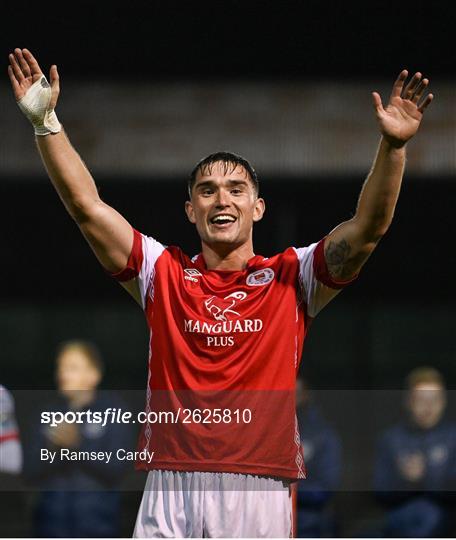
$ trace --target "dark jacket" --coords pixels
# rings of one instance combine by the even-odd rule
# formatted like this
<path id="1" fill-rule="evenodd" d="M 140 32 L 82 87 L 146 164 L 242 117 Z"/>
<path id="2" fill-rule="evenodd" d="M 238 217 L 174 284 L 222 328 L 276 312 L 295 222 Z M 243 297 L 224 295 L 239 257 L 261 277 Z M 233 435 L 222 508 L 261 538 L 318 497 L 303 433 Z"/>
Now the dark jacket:
<path id="1" fill-rule="evenodd" d="M 119 448 L 134 450 L 134 440 L 131 425 L 116 423 L 109 423 L 104 427 L 94 424 L 78 424 L 82 439 L 77 451 L 99 452 L 113 452 L 110 463 L 99 461 L 68 461 L 56 459 L 52 464 L 40 459 L 41 448 L 53 448 L 46 436 L 47 425 L 41 425 L 39 417 L 32 426 L 34 432 L 25 454 L 25 476 L 41 490 L 35 514 L 35 535 L 42 537 L 86 537 L 119 536 L 120 494 L 117 490 L 128 467 L 134 468 L 134 464 L 129 461 L 121 461 L 116 458 L 116 453 Z M 83 410 L 103 411 L 109 407 L 126 409 L 125 404 L 112 392 L 100 391 L 93 402 Z M 42 409 L 46 411 L 68 411 L 68 403 L 62 398 Z"/>
<path id="2" fill-rule="evenodd" d="M 420 428 L 408 421 L 404 421 L 387 430 L 378 441 L 374 473 L 374 489 L 379 500 L 384 503 L 389 505 L 408 500 L 414 497 L 426 495 L 436 501 L 445 502 L 451 500 L 456 489 L 456 425 L 444 420 L 431 429 L 425 430 Z M 410 482 L 402 476 L 398 463 L 401 458 L 414 453 L 420 453 L 424 458 L 426 466 L 424 476 L 418 482 Z"/>

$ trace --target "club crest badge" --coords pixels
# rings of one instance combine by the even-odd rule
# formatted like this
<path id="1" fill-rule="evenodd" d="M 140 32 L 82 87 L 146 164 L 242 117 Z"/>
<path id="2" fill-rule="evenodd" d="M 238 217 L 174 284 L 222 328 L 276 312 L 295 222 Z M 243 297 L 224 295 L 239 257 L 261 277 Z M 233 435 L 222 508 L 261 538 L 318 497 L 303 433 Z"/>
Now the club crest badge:
<path id="1" fill-rule="evenodd" d="M 274 271 L 270 268 L 264 268 L 266 269 L 259 270 L 252 273 L 248 276 L 246 281 L 247 285 L 254 286 L 261 286 L 266 285 L 271 282 L 274 278 Z"/>

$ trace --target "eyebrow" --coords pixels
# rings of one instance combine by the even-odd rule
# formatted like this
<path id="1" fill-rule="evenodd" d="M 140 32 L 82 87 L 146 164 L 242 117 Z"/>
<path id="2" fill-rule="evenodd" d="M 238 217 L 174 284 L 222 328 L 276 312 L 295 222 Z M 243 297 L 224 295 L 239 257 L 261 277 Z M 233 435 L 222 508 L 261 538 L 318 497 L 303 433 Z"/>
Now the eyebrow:
<path id="1" fill-rule="evenodd" d="M 197 189 L 207 187 L 211 187 L 215 185 L 217 183 L 213 180 L 206 180 L 195 184 L 194 188 Z M 228 179 L 227 182 L 231 185 L 233 186 L 238 185 L 246 185 L 249 183 L 245 180 L 237 179 Z"/>

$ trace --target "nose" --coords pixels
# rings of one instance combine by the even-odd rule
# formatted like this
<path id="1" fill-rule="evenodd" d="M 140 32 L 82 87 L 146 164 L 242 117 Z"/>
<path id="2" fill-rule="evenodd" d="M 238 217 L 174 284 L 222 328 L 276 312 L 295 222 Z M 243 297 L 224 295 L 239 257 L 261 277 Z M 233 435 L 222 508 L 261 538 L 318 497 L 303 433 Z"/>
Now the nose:
<path id="1" fill-rule="evenodd" d="M 229 193 L 225 190 L 220 188 L 217 192 L 216 204 L 217 208 L 224 208 L 230 205 L 231 200 L 230 199 Z"/>

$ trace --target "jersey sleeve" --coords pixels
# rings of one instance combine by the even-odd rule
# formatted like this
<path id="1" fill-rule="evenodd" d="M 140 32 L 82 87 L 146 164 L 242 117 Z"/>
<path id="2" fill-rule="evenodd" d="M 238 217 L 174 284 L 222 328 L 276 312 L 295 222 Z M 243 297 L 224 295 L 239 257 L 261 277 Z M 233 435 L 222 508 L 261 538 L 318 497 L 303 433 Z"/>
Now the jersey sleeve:
<path id="1" fill-rule="evenodd" d="M 155 273 L 155 265 L 157 260 L 165 249 L 165 246 L 151 237 L 144 235 L 135 229 L 133 229 L 134 235 L 132 249 L 126 267 L 118 273 L 110 273 L 111 276 L 118 281 L 138 300 L 137 295 L 144 310 L 146 303 L 147 294 Z M 132 285 L 136 286 L 134 291 Z"/>
<path id="2" fill-rule="evenodd" d="M 345 281 L 334 280 L 330 274 L 326 262 L 324 254 L 324 243 L 325 237 L 322 240 L 307 247 L 299 248 L 294 248 L 297 254 L 299 266 L 299 279 L 304 295 L 304 299 L 307 305 L 307 312 L 309 316 L 314 317 L 346 286 L 354 281 L 357 276 Z"/>

